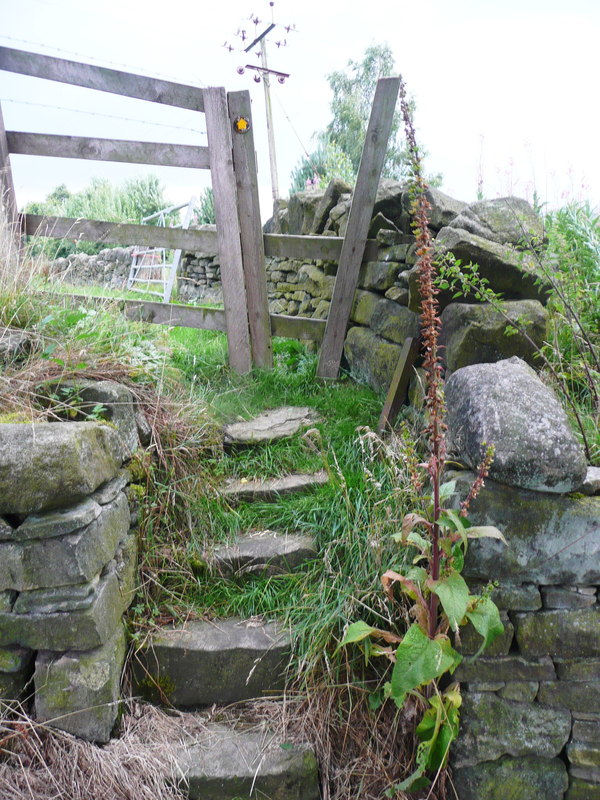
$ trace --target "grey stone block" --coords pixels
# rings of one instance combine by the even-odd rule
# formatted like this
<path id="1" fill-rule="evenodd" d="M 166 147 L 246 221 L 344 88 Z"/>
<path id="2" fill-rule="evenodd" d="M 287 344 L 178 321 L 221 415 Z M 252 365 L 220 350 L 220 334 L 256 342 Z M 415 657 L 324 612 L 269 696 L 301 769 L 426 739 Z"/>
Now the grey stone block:
<path id="1" fill-rule="evenodd" d="M 96 422 L 63 422 L 59 423 L 1 424 L 0 429 L 0 513 L 26 514 L 69 506 L 88 496 L 101 484 L 115 477 L 121 465 L 121 441 L 116 431 L 110 427 Z"/>
<path id="2" fill-rule="evenodd" d="M 567 746 L 567 757 L 570 763 L 578 767 L 600 768 L 600 742 L 596 741 L 596 743 L 572 741 Z"/>
<path id="3" fill-rule="evenodd" d="M 573 776 L 570 781 L 569 787 L 565 796 L 565 800 L 600 800 L 600 783 L 593 783 Z"/>
<path id="4" fill-rule="evenodd" d="M 317 761 L 309 745 L 304 744 L 294 745 L 283 749 L 268 730 L 236 731 L 214 724 L 208 727 L 204 741 L 182 752 L 179 761 L 179 766 L 185 777 L 190 800 L 223 800 L 227 798 L 247 798 L 255 795 L 273 800 L 320 800 Z"/>
<path id="5" fill-rule="evenodd" d="M 539 683 L 535 681 L 511 681 L 506 683 L 504 687 L 498 692 L 498 696 L 505 699 L 520 702 L 533 702 L 537 695 L 539 687 Z"/>
<path id="6" fill-rule="evenodd" d="M 493 525 L 501 529 L 509 545 L 487 538 L 470 543 L 463 574 L 468 579 L 486 581 L 491 576 L 500 581 L 520 581 L 545 585 L 597 585 L 600 581 L 600 497 L 577 497 L 530 491 L 511 487 L 486 479 L 486 485 L 470 507 L 469 518 L 474 525 Z M 452 472 L 447 476 L 456 480 L 458 497 L 465 496 L 475 476 L 472 472 Z"/>
<path id="7" fill-rule="evenodd" d="M 506 656 L 511 648 L 514 636 L 514 627 L 506 611 L 500 611 L 500 617 L 505 631 L 499 636 L 488 646 L 484 652 L 485 656 Z M 470 623 L 460 629 L 460 635 L 461 639 L 460 644 L 456 644 L 457 649 L 464 655 L 472 655 L 478 652 L 482 642 L 482 638 Z"/>
<path id="8" fill-rule="evenodd" d="M 4 673 L 0 672 L 0 701 L 7 703 L 21 700 L 25 691 L 29 689 L 32 673 L 31 669 L 21 671 L 12 673 Z"/>
<path id="9" fill-rule="evenodd" d="M 592 743 L 596 744 L 600 742 L 600 715 L 594 715 L 586 714 L 587 719 L 579 718 L 577 711 L 573 716 L 573 722 L 572 737 L 573 741 Z"/>
<path id="10" fill-rule="evenodd" d="M 550 655 L 563 659 L 582 658 L 594 658 L 600 656 L 600 606 L 591 608 L 575 610 L 555 610 L 532 613 L 517 613 L 513 615 L 516 632 L 516 638 L 521 652 L 527 657 L 533 656 Z"/>
<path id="11" fill-rule="evenodd" d="M 595 594 L 583 594 L 577 591 L 575 587 L 570 588 L 557 586 L 549 586 L 545 587 L 541 587 L 541 592 L 545 609 L 573 609 L 590 607 L 596 604 L 596 598 Z"/>
<path id="12" fill-rule="evenodd" d="M 325 469 L 316 473 L 308 474 L 293 474 L 282 478 L 259 480 L 236 480 L 230 481 L 221 489 L 221 493 L 230 500 L 243 501 L 267 501 L 276 499 L 278 496 L 307 491 L 328 482 L 329 478 Z"/>
<path id="13" fill-rule="evenodd" d="M 568 777 L 565 765 L 559 758 L 548 759 L 532 757 L 524 758 L 503 758 L 459 769 L 453 770 L 453 782 L 461 800 L 561 800 L 568 785 Z"/>
<path id="14" fill-rule="evenodd" d="M 118 545 L 126 536 L 130 523 L 129 506 L 125 495 L 121 492 L 114 501 L 102 507 L 101 514 L 86 527 L 71 534 L 40 539 L 29 539 L 16 543 L 0 543 L 0 590 L 11 589 L 22 591 L 85 583 L 97 575 L 114 555 Z"/>
<path id="15" fill-rule="evenodd" d="M 492 590 L 491 594 L 491 598 L 500 610 L 505 610 L 534 611 L 542 608 L 542 601 L 540 591 L 536 585 L 529 583 L 520 584 L 506 580 L 502 580 L 497 587 Z M 485 583 L 479 584 L 470 580 L 470 588 L 472 593 L 479 594 L 486 585 Z"/>
<path id="16" fill-rule="evenodd" d="M 120 492 L 124 490 L 129 483 L 131 478 L 129 471 L 125 469 L 120 471 L 117 477 L 101 486 L 92 494 L 91 499 L 101 506 L 109 503 L 116 499 Z"/>
<path id="17" fill-rule="evenodd" d="M 0 673 L 10 674 L 19 672 L 27 669 L 33 661 L 33 651 L 27 648 L 16 646 L 0 647 Z"/>
<path id="18" fill-rule="evenodd" d="M 29 515 L 21 525 L 13 531 L 12 540 L 17 541 L 55 537 L 72 533 L 90 524 L 101 514 L 101 507 L 89 497 L 81 502 L 66 509 L 60 509 Z"/>
<path id="19" fill-rule="evenodd" d="M 290 653 L 290 638 L 274 623 L 255 625 L 235 619 L 212 622 L 191 621 L 184 628 L 162 631 L 150 638 L 147 648 L 138 654 L 139 662 L 134 667 L 138 690 L 147 697 L 168 702 L 178 707 L 195 707 L 217 703 L 228 703 L 255 697 L 283 688 L 283 672 Z"/>
<path id="20" fill-rule="evenodd" d="M 553 682 L 541 682 L 538 697 L 539 702 L 548 706 L 565 708 L 572 711 L 600 713 L 600 682 L 596 681 L 557 681 Z"/>
<path id="21" fill-rule="evenodd" d="M 554 665 L 549 657 L 527 659 L 517 655 L 504 655 L 506 656 L 494 657 L 483 656 L 473 661 L 463 660 L 453 675 L 459 681 L 491 680 L 512 681 L 527 681 L 554 680 L 556 676 Z"/>
<path id="22" fill-rule="evenodd" d="M 251 574 L 275 575 L 291 571 L 307 560 L 315 557 L 316 553 L 314 541 L 311 537 L 298 534 L 280 534 L 269 530 L 265 530 L 239 537 L 230 545 L 216 548 L 207 558 L 208 562 L 217 573 L 224 576 Z"/>
<path id="23" fill-rule="evenodd" d="M 595 659 L 577 660 L 568 660 L 556 663 L 557 675 L 560 680 L 576 681 L 600 681 L 600 658 Z"/>
<path id="24" fill-rule="evenodd" d="M 224 426 L 224 444 L 246 444 L 260 442 L 267 442 L 294 435 L 303 428 L 320 421 L 320 414 L 310 407 L 297 407 L 287 406 L 267 411 L 249 421 L 232 423 Z"/>
<path id="25" fill-rule="evenodd" d="M 454 762 L 457 767 L 472 766 L 483 761 L 495 760 L 506 755 L 515 757 L 532 756 L 549 759 L 558 755 L 568 740 L 571 730 L 571 715 L 567 710 L 560 708 L 551 708 L 531 703 L 520 703 L 502 699 L 491 693 L 469 694 L 464 695 L 461 711 L 461 732 L 454 746 Z"/>
<path id="26" fill-rule="evenodd" d="M 132 579 L 135 573 L 136 547 L 132 536 L 124 544 L 114 564 L 114 568 L 100 579 L 93 602 L 87 609 L 69 612 L 15 614 L 8 611 L 0 611 L 0 646 L 17 644 L 37 650 L 43 649 L 57 651 L 75 650 L 84 651 L 101 646 L 112 636 L 120 623 L 121 616 L 131 602 L 133 595 Z"/>
<path id="27" fill-rule="evenodd" d="M 38 652 L 35 668 L 35 711 L 38 720 L 87 740 L 104 743 L 108 741 L 118 715 L 120 679 L 126 652 L 125 634 L 121 624 L 116 632 L 103 646 L 83 653 L 70 651 L 61 654 L 45 651 Z"/>

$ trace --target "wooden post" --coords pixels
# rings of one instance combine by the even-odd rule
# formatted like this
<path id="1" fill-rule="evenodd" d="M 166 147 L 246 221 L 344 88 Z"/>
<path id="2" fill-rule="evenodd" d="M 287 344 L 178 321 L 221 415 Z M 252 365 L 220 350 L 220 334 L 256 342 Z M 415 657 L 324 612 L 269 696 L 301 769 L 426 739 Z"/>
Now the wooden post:
<path id="1" fill-rule="evenodd" d="M 233 165 L 231 125 L 229 119 L 226 91 L 221 87 L 211 87 L 204 90 L 204 103 L 216 221 L 223 295 L 227 325 L 229 360 L 232 367 L 238 373 L 248 372 L 251 368 L 251 351 L 239 224 L 236 197 L 236 182 Z"/>
<path id="2" fill-rule="evenodd" d="M 237 188 L 238 212 L 240 227 L 243 263 L 253 361 L 256 366 L 271 369 L 273 365 L 271 335 L 266 278 L 264 244 L 260 212 L 255 150 L 252 126 L 250 96 L 248 91 L 228 93 L 229 115 L 232 127 L 234 169 Z M 235 123 L 238 119 L 248 120 L 249 128 L 244 132 L 236 132 Z"/>
<path id="3" fill-rule="evenodd" d="M 387 429 L 391 429 L 401 406 L 406 400 L 407 393 L 412 370 L 419 352 L 419 342 L 417 338 L 407 337 L 404 342 L 399 358 L 378 423 L 378 433 L 382 433 Z"/>
<path id="4" fill-rule="evenodd" d="M 5 210 L 7 221 L 17 240 L 18 240 L 21 229 L 11 167 L 6 133 L 3 119 L 2 110 L 0 104 L 0 201 L 3 205 Z"/>
<path id="5" fill-rule="evenodd" d="M 380 176 L 384 161 L 400 84 L 399 77 L 388 77 L 378 81 L 351 206 L 346 234 L 343 244 L 317 372 L 318 377 L 337 379 L 342 354 L 346 330 L 351 311 L 376 196 Z"/>

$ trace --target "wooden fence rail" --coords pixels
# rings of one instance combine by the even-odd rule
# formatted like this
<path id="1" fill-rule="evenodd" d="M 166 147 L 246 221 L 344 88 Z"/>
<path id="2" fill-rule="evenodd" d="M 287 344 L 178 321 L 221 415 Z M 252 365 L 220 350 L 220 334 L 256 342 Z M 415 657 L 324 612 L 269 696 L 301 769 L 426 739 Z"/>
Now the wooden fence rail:
<path id="1" fill-rule="evenodd" d="M 137 301 L 124 301 L 128 313 L 155 323 L 223 330 L 227 333 L 230 366 L 238 372 L 247 372 L 253 365 L 272 367 L 271 335 L 323 341 L 318 375 L 336 378 L 361 263 L 378 259 L 378 243 L 366 239 L 397 97 L 399 78 L 385 78 L 378 82 L 345 237 L 262 235 L 249 92 L 228 93 L 220 86 L 204 89 L 0 46 L 0 69 L 147 101 L 204 112 L 209 147 L 201 146 L 5 131 L 0 108 L 0 187 L 12 222 L 18 219 L 10 161 L 10 154 L 149 164 L 210 170 L 217 223 L 215 230 L 183 230 L 95 220 L 21 214 L 22 229 L 25 234 L 111 244 L 138 245 L 219 255 L 225 311 Z M 281 256 L 296 259 L 335 261 L 339 262 L 328 321 L 268 314 L 265 257 Z M 242 117 L 249 121 L 242 135 L 236 123 Z"/>

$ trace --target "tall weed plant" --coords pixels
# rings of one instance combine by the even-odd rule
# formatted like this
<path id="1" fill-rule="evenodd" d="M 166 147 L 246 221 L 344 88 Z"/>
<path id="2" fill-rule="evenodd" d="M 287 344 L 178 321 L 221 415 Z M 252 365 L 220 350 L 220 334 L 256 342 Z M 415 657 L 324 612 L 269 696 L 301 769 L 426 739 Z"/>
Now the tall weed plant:
<path id="1" fill-rule="evenodd" d="M 463 656 L 454 648 L 460 641 L 460 627 L 470 623 L 481 637 L 480 654 L 503 630 L 498 610 L 488 594 L 472 595 L 461 573 L 469 539 L 491 537 L 505 541 L 500 531 L 491 526 L 477 527 L 471 525 L 467 517 L 469 506 L 482 487 L 494 454 L 493 444 L 482 443 L 482 458 L 476 479 L 457 511 L 451 507 L 456 488 L 454 481 L 443 482 L 446 456 L 444 392 L 439 340 L 441 325 L 437 295 L 435 253 L 429 225 L 430 206 L 405 86 L 402 81 L 400 95 L 412 173 L 412 209 L 416 246 L 421 312 L 420 318 L 425 372 L 427 423 L 426 431 L 427 455 L 425 463 L 414 466 L 413 483 L 421 490 L 413 510 L 403 516 L 400 530 L 391 537 L 413 556 L 402 570 L 387 569 L 380 578 L 392 613 L 396 610 L 398 621 L 392 628 L 375 627 L 361 620 L 350 624 L 339 646 L 360 645 L 367 662 L 376 657 L 383 657 L 393 664 L 381 698 L 403 709 L 409 698 L 419 697 L 423 711 L 416 733 L 419 740 L 412 774 L 388 787 L 387 797 L 399 797 L 402 792 L 420 790 L 437 781 L 443 795 L 443 771 L 448 761 L 450 745 L 458 735 L 461 698 L 458 683 L 451 683 L 442 689 L 443 681 L 455 671 Z M 409 606 L 409 625 L 404 624 L 407 615 L 401 611 Z"/>

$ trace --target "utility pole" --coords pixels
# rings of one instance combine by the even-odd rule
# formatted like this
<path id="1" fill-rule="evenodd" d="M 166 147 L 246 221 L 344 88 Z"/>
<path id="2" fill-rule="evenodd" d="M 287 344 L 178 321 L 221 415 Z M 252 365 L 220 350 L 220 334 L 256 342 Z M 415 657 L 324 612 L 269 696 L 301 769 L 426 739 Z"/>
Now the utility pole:
<path id="1" fill-rule="evenodd" d="M 261 21 L 256 15 L 251 14 L 249 19 L 255 26 L 255 36 L 249 45 L 243 48 L 243 53 L 248 53 L 260 44 L 260 51 L 256 53 L 260 58 L 260 65 L 246 64 L 237 68 L 238 74 L 244 74 L 247 69 L 254 72 L 254 81 L 258 83 L 263 82 L 264 88 L 271 180 L 274 209 L 277 205 L 279 200 L 279 187 L 271 96 L 271 76 L 275 77 L 279 83 L 283 84 L 290 74 L 269 69 L 267 57 L 267 37 L 279 26 L 273 20 L 273 12 L 274 0 L 270 0 L 269 4 L 271 8 L 271 22 L 261 33 L 257 33 Z M 243 43 L 249 38 L 245 29 L 240 29 L 237 33 Z M 274 42 L 278 49 L 287 46 L 287 39 Z M 296 30 L 295 25 L 287 25 L 283 28 L 287 34 Z M 225 46 L 230 52 L 236 48 L 225 41 Z"/>
<path id="2" fill-rule="evenodd" d="M 263 69 L 263 80 L 265 99 L 269 152 L 272 192 L 274 209 L 279 199 L 279 190 L 277 164 L 272 110 L 270 88 L 270 75 L 268 69 L 266 46 L 266 36 L 261 40 L 261 62 Z"/>

